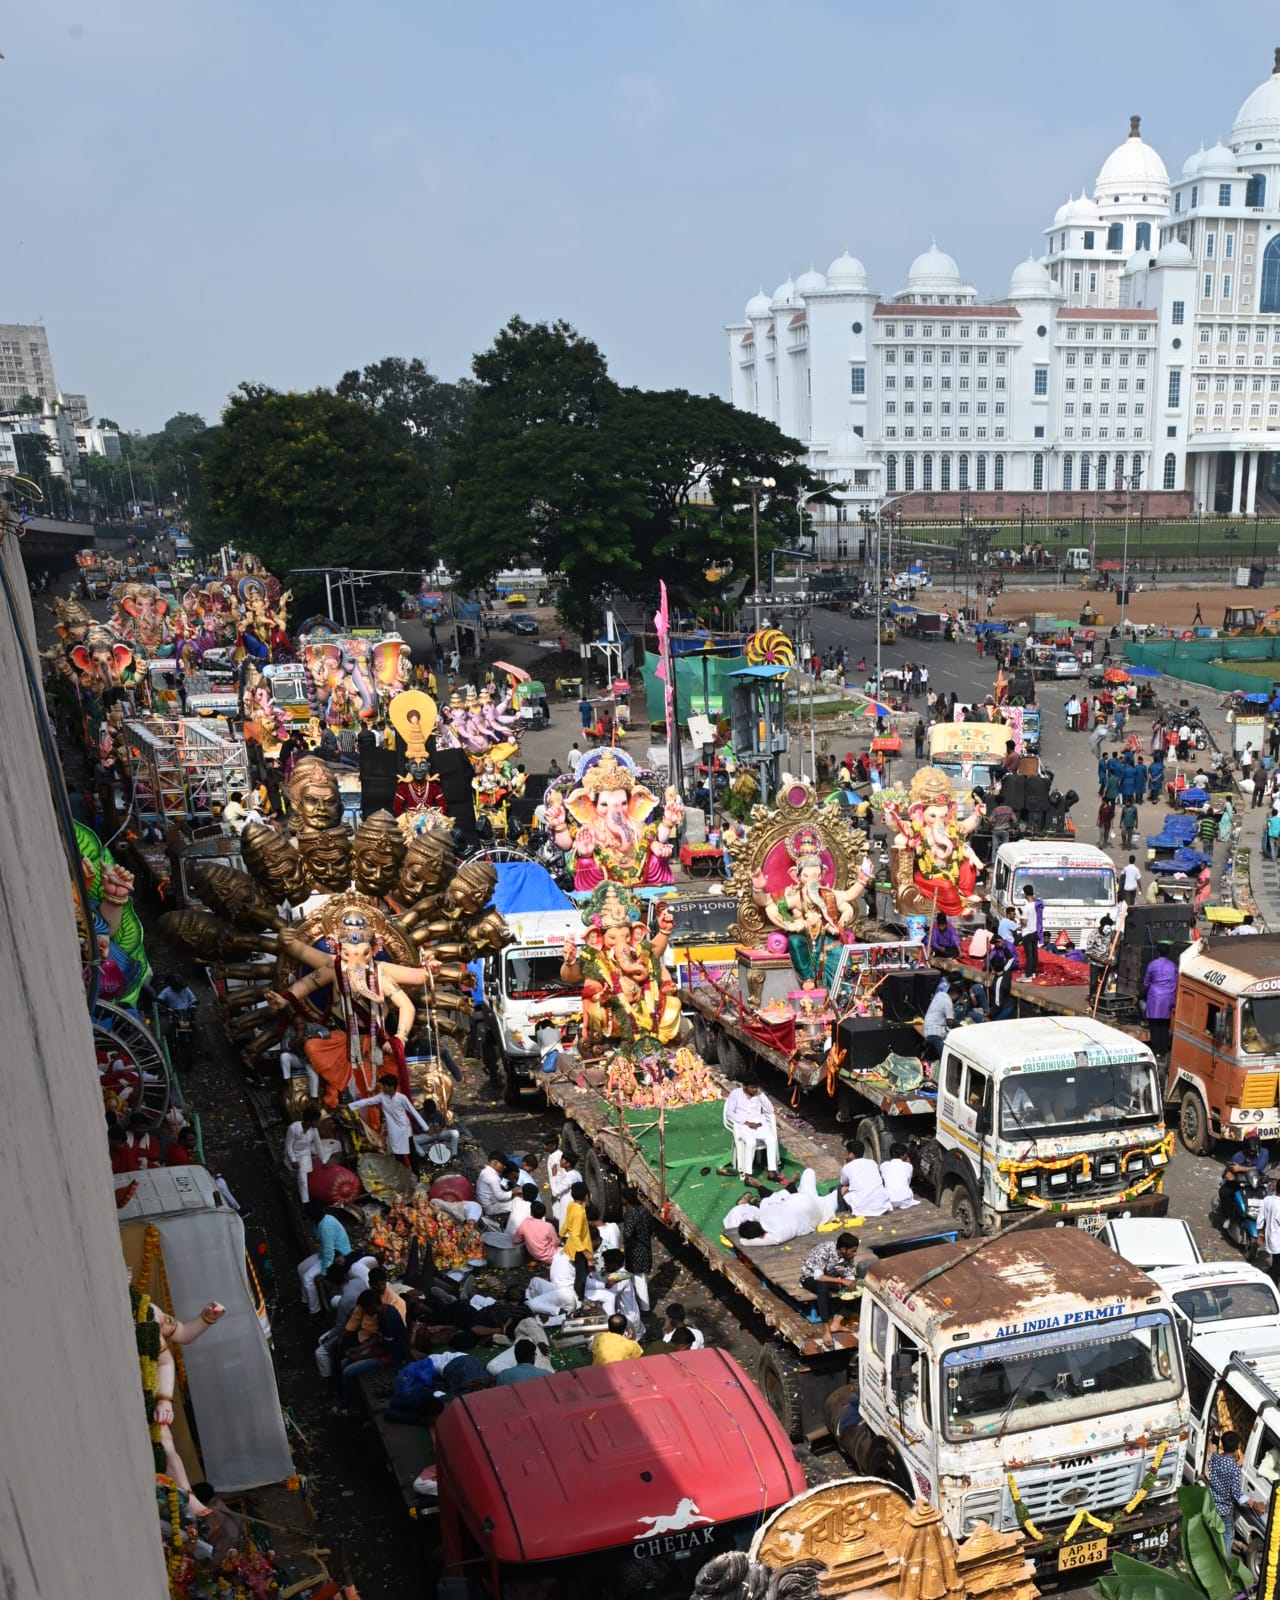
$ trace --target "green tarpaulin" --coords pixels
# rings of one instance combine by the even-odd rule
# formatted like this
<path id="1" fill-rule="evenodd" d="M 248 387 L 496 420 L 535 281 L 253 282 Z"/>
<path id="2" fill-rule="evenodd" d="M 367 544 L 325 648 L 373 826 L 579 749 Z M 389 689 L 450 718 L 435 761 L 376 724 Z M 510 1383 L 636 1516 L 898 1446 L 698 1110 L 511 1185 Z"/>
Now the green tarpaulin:
<path id="1" fill-rule="evenodd" d="M 725 658 L 705 654 L 675 657 L 679 722 L 684 725 L 690 713 L 710 715 L 712 719 L 729 713 L 729 688 L 726 675 L 746 665 L 744 656 Z M 647 651 L 643 667 L 643 678 L 649 722 L 656 723 L 665 721 L 663 682 L 655 676 L 660 657 Z"/>

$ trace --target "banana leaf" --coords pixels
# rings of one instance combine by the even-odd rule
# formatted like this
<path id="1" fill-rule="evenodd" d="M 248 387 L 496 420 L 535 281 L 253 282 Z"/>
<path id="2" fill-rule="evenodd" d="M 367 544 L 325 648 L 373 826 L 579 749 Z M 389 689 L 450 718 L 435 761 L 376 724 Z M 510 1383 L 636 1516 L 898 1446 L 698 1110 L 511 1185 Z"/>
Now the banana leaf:
<path id="1" fill-rule="evenodd" d="M 1224 1524 L 1210 1491 L 1203 1485 L 1181 1485 L 1176 1492 L 1183 1515 L 1180 1528 L 1182 1558 L 1189 1575 L 1209 1600 L 1228 1600 L 1252 1588 L 1252 1578 L 1241 1562 L 1224 1554 Z"/>
<path id="2" fill-rule="evenodd" d="M 1178 1573 L 1137 1560 L 1118 1552 L 1113 1557 L 1113 1573 L 1097 1580 L 1096 1587 L 1105 1600 L 1205 1600 L 1204 1593 L 1197 1585 Z"/>

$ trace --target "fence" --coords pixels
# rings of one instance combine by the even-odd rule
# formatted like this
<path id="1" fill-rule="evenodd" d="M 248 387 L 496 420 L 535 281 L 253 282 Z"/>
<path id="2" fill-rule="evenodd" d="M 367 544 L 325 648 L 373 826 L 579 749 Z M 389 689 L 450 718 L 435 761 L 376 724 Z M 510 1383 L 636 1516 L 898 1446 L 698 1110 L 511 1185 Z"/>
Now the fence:
<path id="1" fill-rule="evenodd" d="M 1151 666 L 1168 676 L 1223 692 L 1257 692 L 1267 687 L 1267 679 L 1260 675 L 1233 670 L 1227 663 L 1231 661 L 1272 661 L 1277 663 L 1275 676 L 1280 680 L 1280 637 L 1259 637 L 1180 640 L 1162 640 L 1125 645 L 1125 663 Z"/>

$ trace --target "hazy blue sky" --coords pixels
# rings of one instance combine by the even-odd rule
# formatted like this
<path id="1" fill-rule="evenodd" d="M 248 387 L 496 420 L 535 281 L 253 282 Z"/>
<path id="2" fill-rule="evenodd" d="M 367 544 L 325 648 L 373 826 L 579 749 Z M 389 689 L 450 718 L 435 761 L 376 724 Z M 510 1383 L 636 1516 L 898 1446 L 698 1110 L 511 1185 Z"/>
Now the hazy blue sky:
<path id="1" fill-rule="evenodd" d="M 405 0 L 42 0 L 7 12 L 0 26 L 0 80 L 10 147 L 0 321 L 46 321 L 59 383 L 126 425 L 153 428 L 178 408 L 213 416 L 240 379 L 307 388 L 385 354 L 421 355 L 442 377 L 458 376 L 508 317 L 565 318 L 598 341 L 619 380 L 724 393 L 727 373 L 722 330 L 756 290 L 852 249 L 885 294 L 902 286 L 910 259 L 935 235 L 983 295 L 998 295 L 1069 191 L 1089 187 L 1134 110 L 1174 176 L 1189 153 L 1227 133 L 1240 102 L 1270 72 L 1280 15 L 1261 0 L 1211 7 L 1174 0 L 1048 8 L 1003 0 L 870 6 L 863 0 L 578 0 L 438 4 Z"/>

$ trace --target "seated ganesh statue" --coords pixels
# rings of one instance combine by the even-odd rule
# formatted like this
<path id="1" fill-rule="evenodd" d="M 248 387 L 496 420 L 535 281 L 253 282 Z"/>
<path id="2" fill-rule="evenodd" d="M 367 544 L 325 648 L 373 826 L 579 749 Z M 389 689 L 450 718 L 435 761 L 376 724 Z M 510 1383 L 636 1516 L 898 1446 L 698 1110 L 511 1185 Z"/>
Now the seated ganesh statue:
<path id="1" fill-rule="evenodd" d="M 944 913 L 950 917 L 961 917 L 980 901 L 976 883 L 983 864 L 967 841 L 986 813 L 980 800 L 967 818 L 958 820 L 958 799 L 948 775 L 936 768 L 923 768 L 916 773 L 906 795 L 890 790 L 883 791 L 881 803 L 885 820 L 893 830 L 890 853 L 895 909 L 903 915 Z"/>
<path id="2" fill-rule="evenodd" d="M 578 765 L 575 781 L 567 778 L 549 790 L 545 803 L 547 825 L 559 848 L 574 858 L 574 889 L 590 892 L 606 881 L 630 888 L 670 885 L 674 880 L 670 859 L 683 817 L 683 805 L 675 788 L 668 787 L 660 798 L 647 784 L 628 753 L 608 748 L 588 754 Z"/>

